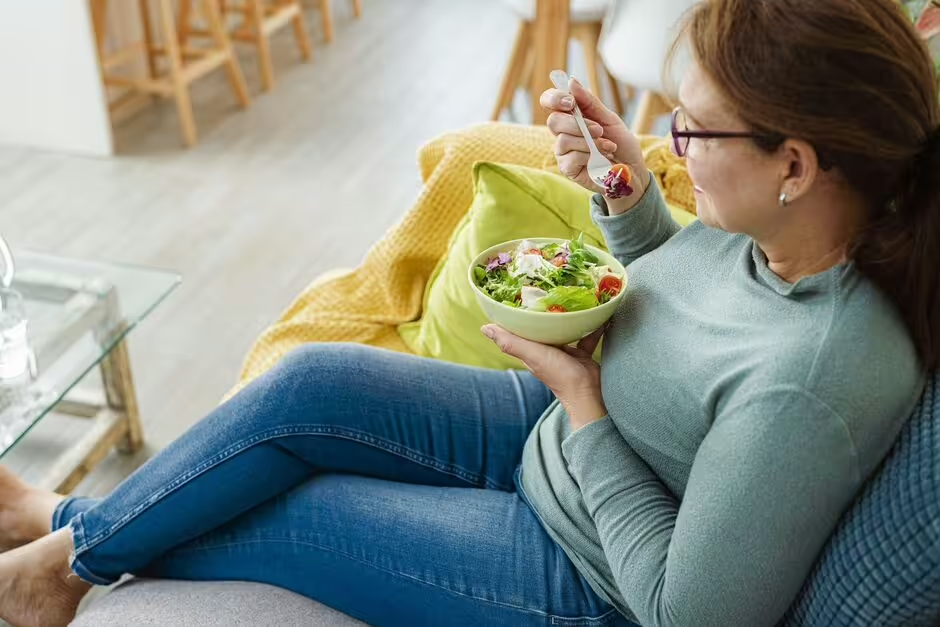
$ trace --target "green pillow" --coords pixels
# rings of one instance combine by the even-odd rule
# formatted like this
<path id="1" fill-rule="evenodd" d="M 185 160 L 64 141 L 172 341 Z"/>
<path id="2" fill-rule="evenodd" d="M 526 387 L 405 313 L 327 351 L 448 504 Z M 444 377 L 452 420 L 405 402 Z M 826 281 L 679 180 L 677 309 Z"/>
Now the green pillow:
<path id="1" fill-rule="evenodd" d="M 468 365 L 502 369 L 523 367 L 519 361 L 502 353 L 493 342 L 480 333 L 480 327 L 488 322 L 477 302 L 467 278 L 468 266 L 481 251 L 505 241 L 530 237 L 574 238 L 583 232 L 585 242 L 606 249 L 603 237 L 589 215 L 590 192 L 556 174 L 523 166 L 482 162 L 474 165 L 474 199 L 471 208 L 452 236 L 447 253 L 432 273 L 425 291 L 422 319 L 398 326 L 398 331 L 406 345 L 416 354 Z M 676 208 L 672 213 L 683 226 L 695 217 Z"/>

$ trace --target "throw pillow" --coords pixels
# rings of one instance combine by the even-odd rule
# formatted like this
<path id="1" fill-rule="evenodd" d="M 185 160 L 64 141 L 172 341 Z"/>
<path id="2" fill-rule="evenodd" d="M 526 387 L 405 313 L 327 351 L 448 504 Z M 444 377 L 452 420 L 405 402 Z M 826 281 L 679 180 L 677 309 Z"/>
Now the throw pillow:
<path id="1" fill-rule="evenodd" d="M 503 369 L 524 367 L 518 360 L 505 355 L 478 330 L 487 320 L 478 305 L 467 279 L 467 267 L 482 250 L 505 241 L 528 237 L 573 238 L 584 232 L 585 242 L 606 249 L 601 233 L 589 217 L 590 192 L 556 174 L 523 166 L 482 162 L 474 165 L 474 200 L 468 213 L 452 235 L 447 253 L 434 270 L 426 287 L 421 320 L 399 325 L 399 333 L 410 350 L 416 354 L 469 365 Z M 694 215 L 675 208 L 672 214 L 683 226 L 695 219 Z"/>

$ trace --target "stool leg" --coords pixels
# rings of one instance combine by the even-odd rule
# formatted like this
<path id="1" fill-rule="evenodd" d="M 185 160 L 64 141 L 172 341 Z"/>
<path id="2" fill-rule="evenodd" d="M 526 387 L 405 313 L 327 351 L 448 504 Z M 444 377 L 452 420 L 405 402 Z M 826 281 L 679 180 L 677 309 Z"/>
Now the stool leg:
<path id="1" fill-rule="evenodd" d="M 601 71 L 606 77 L 615 111 L 621 116 L 625 113 L 619 85 L 616 80 L 608 71 L 597 51 L 602 30 L 602 22 L 596 22 L 572 26 L 572 33 L 576 34 L 584 48 L 589 72 L 589 80 L 591 84 L 591 88 L 600 98 L 601 94 L 600 80 L 598 75 Z"/>
<path id="2" fill-rule="evenodd" d="M 631 103 L 634 101 L 637 95 L 637 89 L 631 85 L 624 85 L 624 90 L 626 98 L 626 102 Z"/>
<path id="3" fill-rule="evenodd" d="M 332 11 L 332 0 L 320 0 L 320 10 L 325 42 L 329 43 L 333 41 L 334 35 Z"/>
<path id="4" fill-rule="evenodd" d="M 274 76 L 272 56 L 270 46 L 270 42 L 264 28 L 265 14 L 263 0 L 248 0 L 250 28 L 255 40 L 258 52 L 258 61 L 263 91 L 268 91 L 274 87 Z"/>
<path id="5" fill-rule="evenodd" d="M 585 56 L 589 85 L 591 90 L 599 99 L 603 100 L 598 70 L 599 61 L 597 51 L 597 45 L 599 38 L 601 27 L 601 23 L 580 23 L 571 25 L 571 37 L 579 42 L 583 50 Z"/>
<path id="6" fill-rule="evenodd" d="M 362 14 L 362 9 L 361 0 L 352 0 L 354 14 L 355 18 L 360 18 Z"/>
<path id="7" fill-rule="evenodd" d="M 531 44 L 531 27 L 528 22 L 522 21 L 518 30 L 517 35 L 511 54 L 509 65 L 504 76 L 499 92 L 498 98 L 491 115 L 493 121 L 498 120 L 503 110 L 510 105 L 523 73 Z"/>
<path id="8" fill-rule="evenodd" d="M 104 44 L 106 36 L 106 32 L 108 5 L 107 0 L 92 0 L 91 5 L 92 20 L 95 33 L 96 44 L 99 55 L 103 61 L 104 55 Z"/>
<path id="9" fill-rule="evenodd" d="M 192 16 L 192 0 L 180 0 L 179 5 L 177 26 L 178 40 L 183 48 L 187 47 L 190 36 Z"/>
<path id="10" fill-rule="evenodd" d="M 303 59 L 309 61 L 312 57 L 312 47 L 304 17 L 302 0 L 294 0 L 293 4 L 297 6 L 297 12 L 292 21 L 296 39 Z"/>
<path id="11" fill-rule="evenodd" d="M 669 112 L 669 104 L 659 93 L 652 90 L 645 90 L 642 94 L 638 107 L 631 126 L 631 131 L 637 135 L 650 133 L 657 118 Z"/>
<path id="12" fill-rule="evenodd" d="M 623 116 L 626 112 L 624 106 L 623 99 L 621 95 L 620 85 L 616 79 L 607 69 L 602 62 L 603 71 L 607 78 L 610 89 L 615 110 L 619 115 Z"/>
<path id="13" fill-rule="evenodd" d="M 153 79 L 157 77 L 158 71 L 155 55 L 153 51 L 154 47 L 154 43 L 152 23 L 149 4 L 148 0 L 139 0 L 139 11 L 141 16 L 143 36 L 146 50 L 147 63 L 149 74 L 149 78 Z"/>
<path id="14" fill-rule="evenodd" d="M 242 106 L 247 107 L 250 103 L 247 87 L 232 46 L 222 22 L 218 7 L 217 0 L 201 0 L 204 11 L 204 15 L 217 48 L 226 51 L 228 57 L 225 64 L 228 77 L 237 98 Z"/>
<path id="15" fill-rule="evenodd" d="M 186 80 L 183 73 L 182 60 L 176 29 L 172 0 L 159 0 L 161 24 L 163 31 L 164 43 L 170 79 L 173 87 L 173 94 L 176 101 L 180 122 L 182 141 L 188 147 L 192 147 L 197 142 L 197 135 L 193 109 Z"/>

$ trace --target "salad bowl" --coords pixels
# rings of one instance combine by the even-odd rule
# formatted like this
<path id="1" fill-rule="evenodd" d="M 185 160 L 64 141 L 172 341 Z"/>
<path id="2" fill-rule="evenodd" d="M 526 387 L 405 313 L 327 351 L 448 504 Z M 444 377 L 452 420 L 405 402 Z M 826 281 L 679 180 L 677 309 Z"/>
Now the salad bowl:
<path id="1" fill-rule="evenodd" d="M 479 305 L 490 321 L 523 338 L 550 345 L 564 345 L 576 342 L 605 324 L 613 315 L 626 293 L 627 277 L 624 267 L 610 253 L 576 240 L 557 238 L 527 238 L 497 244 L 480 253 L 470 265 L 467 276 Z"/>

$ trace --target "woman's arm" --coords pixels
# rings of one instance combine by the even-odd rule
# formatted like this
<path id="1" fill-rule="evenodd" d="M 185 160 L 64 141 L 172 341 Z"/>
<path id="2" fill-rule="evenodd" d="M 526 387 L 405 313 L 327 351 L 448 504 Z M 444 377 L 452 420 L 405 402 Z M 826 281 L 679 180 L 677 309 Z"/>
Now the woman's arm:
<path id="1" fill-rule="evenodd" d="M 622 437 L 609 417 L 577 430 L 565 440 L 562 447 L 571 473 L 579 485 L 618 586 L 629 606 L 645 626 L 773 625 L 792 603 L 823 547 L 861 483 L 855 449 L 843 420 L 816 397 L 796 387 L 778 386 L 735 404 L 720 413 L 697 453 L 681 504 Z"/>
<path id="2" fill-rule="evenodd" d="M 643 196 L 626 210 L 621 206 L 608 207 L 608 202 L 621 203 L 625 200 L 609 201 L 599 194 L 593 196 L 591 202 L 591 216 L 602 232 L 612 255 L 625 266 L 640 257 L 656 249 L 680 230 L 680 225 L 673 220 L 655 178 L 651 177 Z"/>

